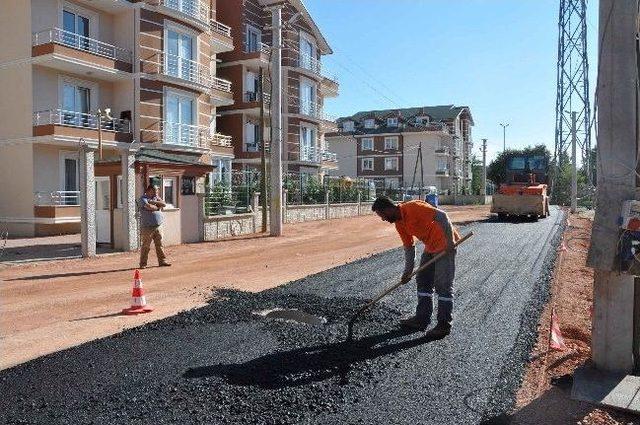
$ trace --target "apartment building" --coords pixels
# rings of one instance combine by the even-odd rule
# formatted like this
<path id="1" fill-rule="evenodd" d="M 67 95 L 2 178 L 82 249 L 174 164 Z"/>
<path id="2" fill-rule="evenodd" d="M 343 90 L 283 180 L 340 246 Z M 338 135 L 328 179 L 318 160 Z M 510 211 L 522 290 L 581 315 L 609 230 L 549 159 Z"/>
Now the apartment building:
<path id="1" fill-rule="evenodd" d="M 318 27 L 300 0 L 289 0 L 282 11 L 284 25 L 282 36 L 283 94 L 283 169 L 288 172 L 321 176 L 337 167 L 336 155 L 327 150 L 324 136 L 327 131 L 337 131 L 336 123 L 324 113 L 324 100 L 338 95 L 338 84 L 335 78 L 327 75 L 322 65 L 322 56 L 333 52 Z M 267 148 L 270 137 L 270 95 L 269 64 L 272 48 L 271 15 L 269 5 L 276 2 L 269 0 L 231 0 L 218 3 L 218 17 L 232 28 L 232 35 L 235 40 L 234 49 L 219 56 L 218 75 L 231 82 L 233 88 L 233 105 L 219 107 L 218 129 L 234 139 L 234 156 L 233 167 L 237 170 L 258 170 L 260 162 L 261 142 L 265 141 Z M 261 135 L 260 109 L 264 103 L 264 133 Z M 260 88 L 259 78 L 261 71 L 264 76 L 264 87 Z"/>
<path id="2" fill-rule="evenodd" d="M 436 186 L 440 192 L 458 193 L 471 190 L 471 158 L 473 146 L 471 128 L 474 124 L 470 110 L 467 106 L 442 105 L 390 110 L 364 111 L 337 120 L 339 131 L 326 135 L 327 147 L 336 153 L 339 166 L 331 174 L 372 179 L 378 186 L 388 188 L 400 188 L 419 187 L 424 181 L 424 186 Z"/>
<path id="3" fill-rule="evenodd" d="M 80 231 L 80 198 L 86 195 L 86 208 L 96 213 L 88 224 L 98 243 L 105 243 L 121 249 L 135 249 L 137 245 L 135 201 L 148 183 L 158 184 L 169 207 L 165 212 L 165 241 L 170 244 L 199 240 L 197 190 L 202 191 L 206 180 L 221 179 L 230 173 L 234 150 L 231 137 L 218 132 L 216 126 L 217 109 L 234 103 L 232 83 L 216 76 L 218 55 L 238 48 L 231 28 L 218 20 L 218 0 L 4 0 L 0 6 L 0 85 L 3 96 L 0 107 L 0 230 L 9 232 L 10 237 L 70 233 Z"/>

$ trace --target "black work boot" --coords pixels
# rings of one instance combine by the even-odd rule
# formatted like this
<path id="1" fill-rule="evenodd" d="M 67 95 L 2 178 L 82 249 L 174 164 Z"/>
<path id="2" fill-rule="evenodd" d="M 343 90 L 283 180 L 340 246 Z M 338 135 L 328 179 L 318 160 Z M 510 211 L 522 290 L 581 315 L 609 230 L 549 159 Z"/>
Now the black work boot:
<path id="1" fill-rule="evenodd" d="M 425 321 L 421 319 L 417 316 L 413 316 L 408 318 L 399 320 L 402 327 L 416 330 L 423 331 L 429 326 L 429 322 Z"/>
<path id="2" fill-rule="evenodd" d="M 440 339 L 445 337 L 450 334 L 451 330 L 451 324 L 444 322 L 438 322 L 438 324 L 432 329 L 426 333 L 426 336 L 436 339 Z"/>
<path id="3" fill-rule="evenodd" d="M 426 329 L 430 323 L 433 307 L 433 302 L 431 297 L 419 296 L 415 315 L 411 317 L 400 321 L 401 326 L 408 328 L 422 331 Z"/>

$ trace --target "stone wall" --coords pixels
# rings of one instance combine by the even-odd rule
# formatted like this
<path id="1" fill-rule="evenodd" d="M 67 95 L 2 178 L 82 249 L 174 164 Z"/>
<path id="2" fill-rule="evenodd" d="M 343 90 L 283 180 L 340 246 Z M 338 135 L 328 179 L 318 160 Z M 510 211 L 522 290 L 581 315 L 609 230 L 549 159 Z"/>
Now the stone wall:
<path id="1" fill-rule="evenodd" d="M 243 214 L 208 216 L 204 216 L 204 209 L 203 198 L 200 194 L 199 198 L 201 215 L 200 219 L 201 223 L 200 229 L 203 242 L 255 233 L 261 231 L 262 215 L 262 210 L 258 205 L 257 195 L 251 205 L 254 212 Z M 373 202 L 362 202 L 360 203 L 328 204 L 300 205 L 284 205 L 283 219 L 285 223 L 295 223 L 360 216 L 372 214 L 371 207 Z"/>
<path id="2" fill-rule="evenodd" d="M 492 196 L 472 195 L 439 195 L 439 205 L 487 205 L 491 204 L 492 200 Z"/>

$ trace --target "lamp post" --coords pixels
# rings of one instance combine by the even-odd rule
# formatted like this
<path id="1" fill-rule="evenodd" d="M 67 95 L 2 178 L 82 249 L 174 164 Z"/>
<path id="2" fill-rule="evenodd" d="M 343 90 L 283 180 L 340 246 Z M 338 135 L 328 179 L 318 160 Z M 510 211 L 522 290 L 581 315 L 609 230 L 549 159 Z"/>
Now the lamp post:
<path id="1" fill-rule="evenodd" d="M 500 123 L 500 127 L 501 125 L 503 129 L 503 153 L 506 149 L 506 128 L 511 124 L 507 123 Z"/>

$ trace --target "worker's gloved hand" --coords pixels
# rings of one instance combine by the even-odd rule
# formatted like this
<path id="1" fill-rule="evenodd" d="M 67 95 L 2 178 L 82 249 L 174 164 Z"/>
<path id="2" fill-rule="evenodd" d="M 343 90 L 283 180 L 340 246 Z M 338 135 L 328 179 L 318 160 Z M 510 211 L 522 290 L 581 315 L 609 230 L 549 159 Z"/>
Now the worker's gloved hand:
<path id="1" fill-rule="evenodd" d="M 411 274 L 410 272 L 408 273 L 403 273 L 400 280 L 401 282 L 401 284 L 405 284 L 409 282 L 410 282 L 411 278 Z"/>

